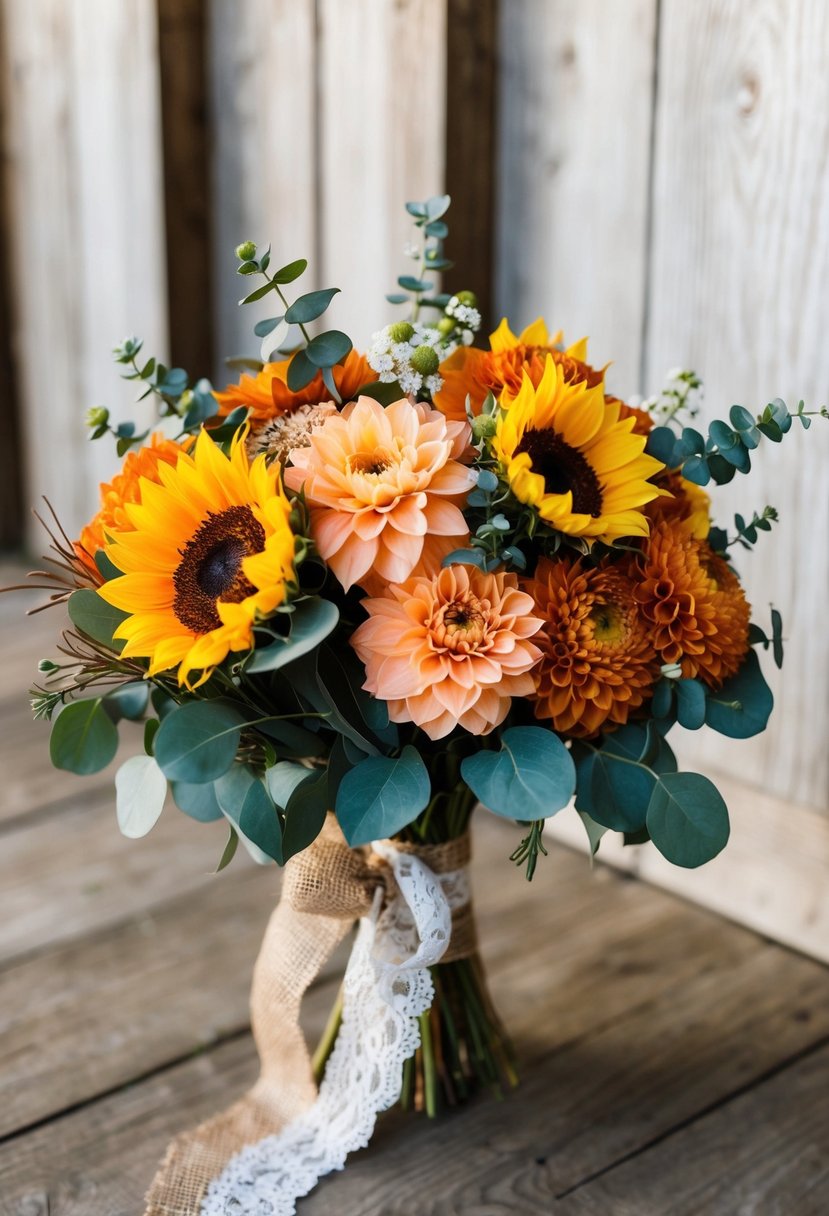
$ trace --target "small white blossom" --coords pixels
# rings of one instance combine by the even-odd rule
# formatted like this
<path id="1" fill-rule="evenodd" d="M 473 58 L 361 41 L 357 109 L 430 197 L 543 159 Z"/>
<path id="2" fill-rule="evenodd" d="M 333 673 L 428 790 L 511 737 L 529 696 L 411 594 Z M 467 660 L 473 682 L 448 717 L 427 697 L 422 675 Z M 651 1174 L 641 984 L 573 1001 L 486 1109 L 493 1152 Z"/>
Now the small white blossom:
<path id="1" fill-rule="evenodd" d="M 690 419 L 698 414 L 703 401 L 704 389 L 703 383 L 694 371 L 688 369 L 674 368 L 668 372 L 664 386 L 659 393 L 641 401 L 641 407 L 649 412 L 660 422 L 667 422 L 681 413 Z"/>
<path id="2" fill-rule="evenodd" d="M 428 376 L 425 381 L 425 386 L 427 390 L 432 396 L 441 391 L 444 382 L 442 377 L 436 373 L 435 374 Z"/>

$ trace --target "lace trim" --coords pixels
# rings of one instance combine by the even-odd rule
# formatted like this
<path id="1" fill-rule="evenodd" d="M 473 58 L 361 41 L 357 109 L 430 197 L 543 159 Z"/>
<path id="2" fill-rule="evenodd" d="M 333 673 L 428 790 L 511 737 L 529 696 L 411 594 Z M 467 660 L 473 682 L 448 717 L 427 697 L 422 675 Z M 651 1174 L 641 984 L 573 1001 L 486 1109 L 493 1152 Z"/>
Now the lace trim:
<path id="1" fill-rule="evenodd" d="M 393 1105 L 400 1097 L 403 1064 L 420 1046 L 419 1016 L 430 1008 L 435 994 L 429 970 L 444 955 L 451 933 L 451 911 L 470 901 L 466 869 L 437 875 L 416 856 L 398 851 L 389 842 L 375 842 L 373 848 L 390 864 L 399 890 L 381 912 L 383 890 L 377 890 L 371 914 L 362 919 L 345 975 L 342 1023 L 315 1104 L 280 1132 L 245 1148 L 231 1159 L 219 1177 L 211 1182 L 201 1207 L 202 1216 L 294 1216 L 297 1200 L 310 1192 L 322 1176 L 343 1168 L 348 1154 L 368 1145 L 379 1113 Z"/>

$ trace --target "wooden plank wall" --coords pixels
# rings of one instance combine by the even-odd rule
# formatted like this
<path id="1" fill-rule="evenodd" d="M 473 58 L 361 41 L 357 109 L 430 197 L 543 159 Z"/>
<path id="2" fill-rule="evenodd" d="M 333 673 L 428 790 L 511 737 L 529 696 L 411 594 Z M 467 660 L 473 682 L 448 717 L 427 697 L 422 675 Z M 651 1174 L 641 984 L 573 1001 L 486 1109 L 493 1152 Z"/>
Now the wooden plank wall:
<path id="1" fill-rule="evenodd" d="M 6 119 L 3 134 L 12 236 L 9 245 L 12 279 L 12 326 L 19 380 L 25 499 L 33 503 L 46 493 L 72 529 L 79 527 L 95 508 L 98 481 L 110 475 L 117 463 L 110 445 L 88 443 L 82 419 L 86 406 L 105 403 L 125 412 L 133 393 L 115 378 L 109 349 L 128 333 L 138 330 L 163 357 L 167 342 L 156 9 L 140 0 L 29 0 L 3 0 Z M 38 530 L 28 532 L 33 547 L 42 544 Z"/>
<path id="2" fill-rule="evenodd" d="M 817 0 L 699 0 L 623 0 L 613 5 L 565 0 L 521 0 L 501 7 L 500 154 L 498 177 L 498 305 L 522 324 L 540 313 L 575 337 L 590 332 L 595 361 L 613 360 L 609 381 L 619 393 L 652 392 L 673 365 L 693 366 L 706 378 L 708 415 L 721 417 L 735 400 L 759 408 L 773 395 L 818 406 L 829 401 L 829 205 L 829 10 Z M 782 609 L 790 637 L 785 670 L 772 675 L 779 708 L 770 734 L 738 746 L 704 733 L 682 741 L 689 762 L 733 770 L 736 763 L 748 786 L 825 811 L 829 805 L 829 636 L 819 625 L 829 590 L 829 428 L 818 422 L 808 436 L 793 435 L 780 447 L 764 446 L 750 482 L 738 480 L 716 497 L 722 519 L 772 503 L 780 508 L 782 525 L 739 565 L 761 620 L 771 599 Z"/>

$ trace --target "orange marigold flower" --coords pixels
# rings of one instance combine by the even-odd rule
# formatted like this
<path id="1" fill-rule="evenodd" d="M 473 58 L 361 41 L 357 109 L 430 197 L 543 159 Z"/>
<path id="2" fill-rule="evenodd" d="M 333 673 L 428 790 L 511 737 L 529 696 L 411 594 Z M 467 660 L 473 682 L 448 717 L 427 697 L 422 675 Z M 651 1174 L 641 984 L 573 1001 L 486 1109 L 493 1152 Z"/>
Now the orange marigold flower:
<path id="1" fill-rule="evenodd" d="M 186 447 L 155 432 L 147 445 L 130 451 L 127 455 L 120 471 L 111 482 L 100 484 L 100 509 L 90 523 L 83 528 L 79 539 L 75 544 L 75 552 L 86 568 L 95 575 L 97 581 L 102 581 L 95 562 L 95 554 L 105 546 L 107 533 L 131 530 L 134 526 L 125 508 L 127 504 L 141 503 L 141 477 L 158 484 L 161 479 L 158 469 L 160 464 L 175 465 L 181 453 Z"/>
<path id="2" fill-rule="evenodd" d="M 544 619 L 544 627 L 535 639 L 543 655 L 533 672 L 536 717 L 550 720 L 556 730 L 570 737 L 590 737 L 606 726 L 626 724 L 631 712 L 642 706 L 659 674 L 659 664 L 645 620 L 638 608 L 628 562 L 583 569 L 579 561 L 542 559 L 527 587 L 536 604 L 536 613 Z"/>
<path id="3" fill-rule="evenodd" d="M 346 590 L 370 573 L 392 583 L 408 579 L 435 538 L 452 537 L 461 545 L 469 532 L 459 505 L 475 482 L 474 472 L 458 461 L 468 447 L 470 432 L 467 423 L 448 422 L 437 410 L 405 398 L 384 407 L 372 399 L 363 396 L 310 432 L 309 445 L 291 450 L 291 466 L 285 470 L 285 484 L 294 491 L 302 489 L 311 508 L 311 532 L 317 548 Z"/>
<path id="4" fill-rule="evenodd" d="M 703 488 L 683 477 L 678 470 L 665 469 L 653 478 L 654 485 L 669 492 L 669 496 L 661 496 L 646 504 L 644 510 L 649 519 L 654 523 L 664 520 L 675 523 L 686 523 L 695 539 L 705 540 L 708 536 L 711 524 L 710 515 L 710 497 Z"/>
<path id="5" fill-rule="evenodd" d="M 413 578 L 387 588 L 384 596 L 362 601 L 370 617 L 353 633 L 352 644 L 367 670 L 366 690 L 387 702 L 391 721 L 416 723 L 433 741 L 447 736 L 458 724 L 473 735 L 485 735 L 505 719 L 513 696 L 525 697 L 533 692 L 533 679 L 529 673 L 541 653 L 529 639 L 541 628 L 530 596 L 519 589 L 516 575 L 508 573 L 486 574 L 474 567 L 453 564 L 431 578 Z"/>
<path id="6" fill-rule="evenodd" d="M 707 542 L 694 537 L 687 524 L 676 525 L 664 520 L 654 527 L 639 565 L 639 581 L 635 595 L 650 626 L 651 637 L 663 663 L 679 663 L 686 678 L 698 677 L 711 687 L 718 687 L 739 669 L 747 653 L 750 609 L 739 581 L 724 559 L 713 551 Z"/>
<path id="7" fill-rule="evenodd" d="M 227 386 L 225 390 L 214 394 L 219 404 L 219 414 L 224 416 L 241 405 L 251 409 L 251 422 L 264 422 L 292 411 L 301 405 L 312 405 L 329 401 L 331 396 L 323 381 L 321 372 L 300 392 L 292 392 L 287 385 L 287 373 L 290 360 L 265 364 L 261 371 L 254 376 L 243 374 L 237 384 Z M 352 349 L 342 363 L 333 366 L 333 376 L 341 401 L 346 402 L 355 397 L 359 388 L 366 384 L 377 380 L 377 373 L 370 368 L 364 356 Z"/>
<path id="8" fill-rule="evenodd" d="M 543 320 L 539 318 L 518 336 L 512 333 L 505 318 L 490 338 L 490 351 L 462 346 L 441 365 L 440 372 L 444 382 L 443 387 L 434 397 L 434 403 L 449 419 L 466 420 L 466 399 L 468 394 L 473 414 L 477 415 L 489 391 L 498 399 L 506 389 L 515 396 L 521 386 L 525 370 L 535 387 L 541 383 L 548 354 L 562 367 L 566 383 L 586 383 L 590 388 L 602 383 L 605 371 L 595 369 L 586 363 L 587 341 L 583 339 L 565 350 L 558 349 L 562 339 L 561 331 L 551 337 Z"/>

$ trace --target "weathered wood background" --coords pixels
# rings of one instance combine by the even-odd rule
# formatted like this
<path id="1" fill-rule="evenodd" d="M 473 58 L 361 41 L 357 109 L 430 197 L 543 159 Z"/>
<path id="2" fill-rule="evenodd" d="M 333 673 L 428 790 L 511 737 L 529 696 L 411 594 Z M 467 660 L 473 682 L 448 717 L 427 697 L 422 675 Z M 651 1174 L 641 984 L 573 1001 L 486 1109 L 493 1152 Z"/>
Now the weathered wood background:
<path id="1" fill-rule="evenodd" d="M 144 335 L 149 351 L 219 376 L 219 355 L 254 352 L 251 312 L 239 313 L 232 247 L 243 237 L 273 243 L 276 257 L 309 256 L 315 282 L 342 286 L 331 316 L 361 344 L 387 317 L 382 294 L 395 282 L 407 229 L 401 201 L 448 188 L 454 195 L 452 247 L 460 266 L 454 285 L 478 286 L 490 320 L 506 312 L 518 327 L 540 313 L 575 338 L 589 332 L 596 362 L 613 360 L 610 382 L 621 395 L 654 390 L 669 367 L 690 364 L 706 377 L 708 411 L 721 415 L 734 400 L 755 409 L 775 395 L 820 406 L 829 397 L 829 9 L 819 0 L 523 0 L 109 0 L 2 0 L 4 269 L 0 281 L 0 363 L 6 391 L 2 415 L 2 541 L 37 540 L 19 506 L 47 493 L 73 530 L 93 511 L 96 482 L 113 468 L 107 446 L 88 444 L 81 418 L 90 404 L 130 412 L 131 389 L 117 381 L 108 350 L 129 331 Z M 828 915 L 821 877 L 829 852 L 829 632 L 822 626 L 829 589 L 829 425 L 759 451 L 756 475 L 720 493 L 721 514 L 777 504 L 782 523 L 741 566 L 761 620 L 771 599 L 781 608 L 790 635 L 785 672 L 773 677 L 779 712 L 770 735 L 735 747 L 712 736 L 685 739 L 682 751 L 693 763 L 735 771 L 735 831 L 752 866 L 715 875 L 709 902 L 756 923 L 789 924 L 795 942 L 825 935 Z M 792 830 L 779 842 L 774 876 L 766 851 L 783 818 Z"/>

